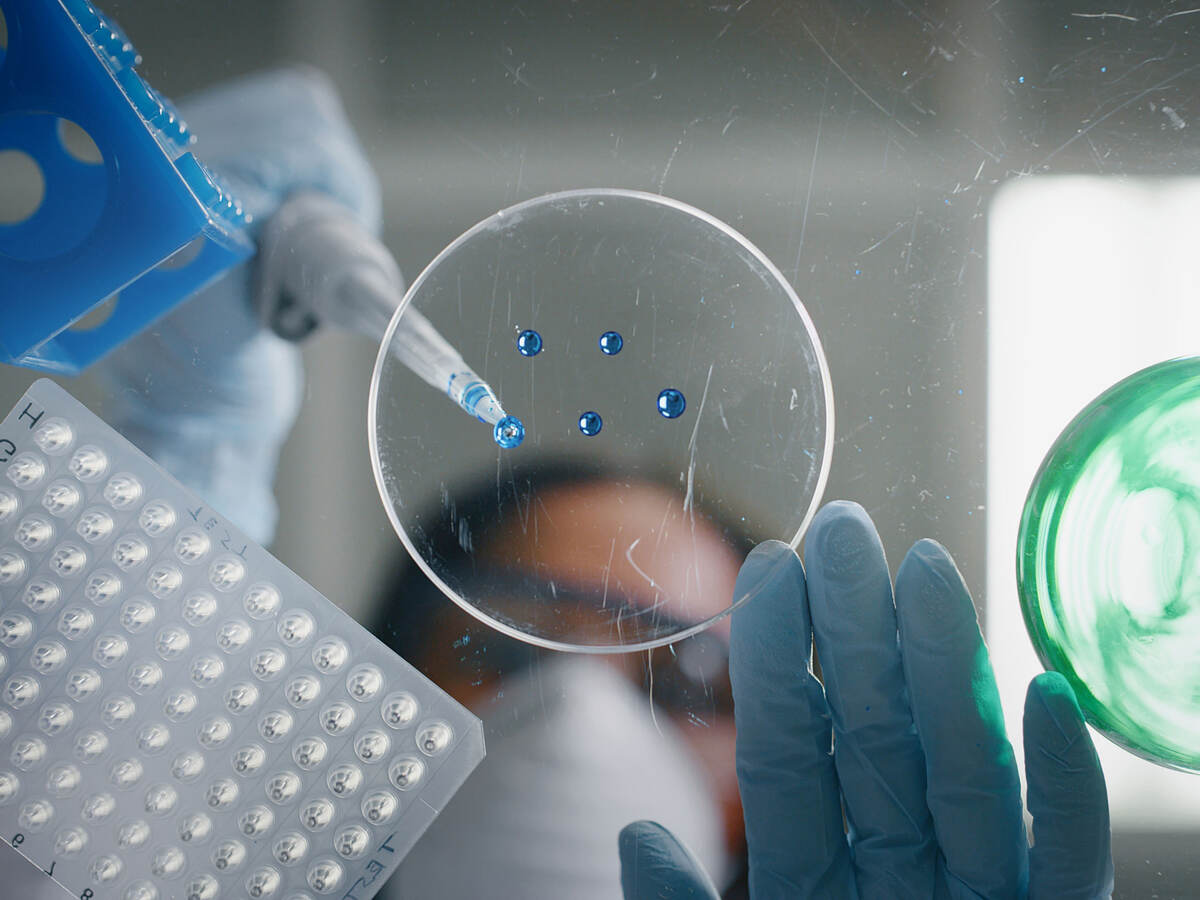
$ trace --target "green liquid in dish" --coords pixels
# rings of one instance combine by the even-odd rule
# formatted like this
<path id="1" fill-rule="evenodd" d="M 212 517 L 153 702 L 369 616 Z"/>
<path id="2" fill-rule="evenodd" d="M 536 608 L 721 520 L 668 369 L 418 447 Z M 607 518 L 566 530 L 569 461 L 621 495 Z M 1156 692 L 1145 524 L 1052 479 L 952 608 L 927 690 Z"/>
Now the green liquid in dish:
<path id="1" fill-rule="evenodd" d="M 1045 458 L 1026 499 L 1018 540 L 1017 575 L 1022 608 L 1029 634 L 1043 663 L 1069 678 L 1088 721 L 1118 744 L 1140 756 L 1172 768 L 1200 772 L 1200 356 L 1165 362 L 1134 374 L 1102 394 L 1069 424 Z"/>

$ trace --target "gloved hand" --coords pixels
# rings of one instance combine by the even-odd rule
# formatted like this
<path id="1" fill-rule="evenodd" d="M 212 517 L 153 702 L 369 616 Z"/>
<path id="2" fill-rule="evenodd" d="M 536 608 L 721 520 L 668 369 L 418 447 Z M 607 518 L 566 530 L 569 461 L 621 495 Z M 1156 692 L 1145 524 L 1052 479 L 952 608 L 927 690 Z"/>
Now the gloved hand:
<path id="1" fill-rule="evenodd" d="M 896 574 L 894 594 L 880 539 L 862 507 L 839 501 L 821 509 L 807 536 L 808 575 L 786 544 L 767 541 L 750 553 L 738 577 L 737 597 L 752 589 L 757 595 L 733 613 L 730 664 L 737 730 L 737 766 L 749 853 L 752 898 L 1092 898 L 1110 896 L 1113 886 L 1107 794 L 1099 762 L 1071 688 L 1061 674 L 1046 672 L 1032 681 L 1025 702 L 1024 729 L 1028 797 L 1036 846 L 1027 847 L 1014 755 L 1006 737 L 997 689 L 969 593 L 949 553 L 933 540 L 921 540 L 910 550 Z M 719 896 L 694 859 L 670 833 L 653 822 L 636 822 L 624 828 L 619 839 L 625 900 Z M 824 689 L 811 670 L 810 637 L 815 643 Z"/>
<path id="2" fill-rule="evenodd" d="M 270 543 L 277 514 L 272 488 L 279 451 L 298 413 L 303 381 L 298 348 L 263 330 L 250 304 L 254 259 L 233 270 L 105 358 L 91 370 L 107 398 L 102 411 L 111 424 L 255 540 Z M 378 232 L 380 215 L 379 186 L 327 78 L 315 70 L 297 68 L 259 74 L 211 89 L 180 104 L 184 115 L 197 139 L 196 156 L 220 176 L 261 228 L 290 193 L 302 190 L 323 191 L 341 202 L 367 227 Z"/>

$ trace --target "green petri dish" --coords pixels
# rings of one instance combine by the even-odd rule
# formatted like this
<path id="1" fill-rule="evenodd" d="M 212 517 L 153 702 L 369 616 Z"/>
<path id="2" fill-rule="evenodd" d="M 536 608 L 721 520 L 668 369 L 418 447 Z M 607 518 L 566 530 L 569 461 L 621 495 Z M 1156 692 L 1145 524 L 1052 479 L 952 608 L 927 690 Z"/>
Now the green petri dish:
<path id="1" fill-rule="evenodd" d="M 1044 460 L 1026 499 L 1018 540 L 1017 575 L 1022 610 L 1031 639 L 1044 665 L 1063 674 L 1071 682 L 1087 720 L 1114 742 L 1137 755 L 1171 768 L 1200 773 L 1200 356 L 1167 361 L 1133 374 L 1099 396 L 1068 425 Z"/>

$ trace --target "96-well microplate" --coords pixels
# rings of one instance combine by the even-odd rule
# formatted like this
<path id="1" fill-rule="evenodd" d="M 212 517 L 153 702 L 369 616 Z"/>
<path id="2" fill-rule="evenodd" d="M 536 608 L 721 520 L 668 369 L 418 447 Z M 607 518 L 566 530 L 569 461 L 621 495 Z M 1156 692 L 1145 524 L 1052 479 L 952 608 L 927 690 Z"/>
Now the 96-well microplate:
<path id="1" fill-rule="evenodd" d="M 0 427 L 0 837 L 82 900 L 166 900 L 370 898 L 485 754 L 481 723 L 366 630 L 215 512 L 54 383 L 36 381 Z"/>

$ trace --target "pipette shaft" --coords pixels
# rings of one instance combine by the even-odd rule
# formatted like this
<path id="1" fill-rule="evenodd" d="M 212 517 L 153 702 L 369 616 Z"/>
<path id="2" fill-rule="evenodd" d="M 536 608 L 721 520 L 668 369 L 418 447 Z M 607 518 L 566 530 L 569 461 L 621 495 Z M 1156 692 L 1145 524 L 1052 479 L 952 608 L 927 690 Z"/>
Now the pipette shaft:
<path id="1" fill-rule="evenodd" d="M 495 425 L 506 414 L 492 390 L 466 363 L 462 357 L 434 327 L 430 321 L 416 309 L 408 309 L 397 324 L 391 343 L 393 355 L 416 374 L 433 387 L 444 392 L 465 411 L 490 425 Z"/>
<path id="2" fill-rule="evenodd" d="M 257 298 L 263 318 L 280 335 L 298 341 L 326 322 L 381 340 L 403 296 L 403 280 L 390 253 L 336 201 L 322 194 L 308 193 L 292 198 L 271 218 L 260 242 Z M 409 308 L 397 324 L 391 343 L 393 354 L 425 382 L 446 395 L 469 414 L 494 427 L 506 414 L 492 388 L 470 368 L 461 355 L 419 310 Z"/>

